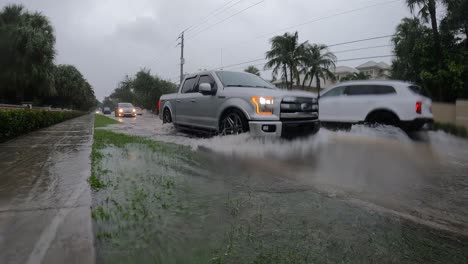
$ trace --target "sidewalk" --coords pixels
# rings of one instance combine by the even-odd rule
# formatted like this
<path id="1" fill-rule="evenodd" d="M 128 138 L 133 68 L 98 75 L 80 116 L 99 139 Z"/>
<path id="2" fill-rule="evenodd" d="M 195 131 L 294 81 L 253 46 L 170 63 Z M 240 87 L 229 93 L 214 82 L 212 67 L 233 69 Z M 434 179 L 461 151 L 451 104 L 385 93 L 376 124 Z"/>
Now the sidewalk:
<path id="1" fill-rule="evenodd" d="M 39 130 L 0 144 L 0 263 L 94 263 L 95 259 L 94 252 L 91 214 L 90 210 L 91 198 L 89 186 L 87 182 L 90 172 L 90 163 L 89 156 L 91 151 L 94 115 L 87 115 L 61 123 L 45 129 Z"/>

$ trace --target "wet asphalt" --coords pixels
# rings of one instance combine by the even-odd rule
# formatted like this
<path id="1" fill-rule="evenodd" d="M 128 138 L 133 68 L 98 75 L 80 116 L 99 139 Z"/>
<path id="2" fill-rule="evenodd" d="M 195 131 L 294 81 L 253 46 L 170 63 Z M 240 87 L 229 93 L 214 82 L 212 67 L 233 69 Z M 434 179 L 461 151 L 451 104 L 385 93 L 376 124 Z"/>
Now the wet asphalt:
<path id="1" fill-rule="evenodd" d="M 95 263 L 93 243 L 92 224 L 90 214 L 91 195 L 87 181 L 90 171 L 90 163 L 89 159 L 92 143 L 93 125 L 94 115 L 87 115 L 30 133 L 0 144 L 0 263 Z"/>

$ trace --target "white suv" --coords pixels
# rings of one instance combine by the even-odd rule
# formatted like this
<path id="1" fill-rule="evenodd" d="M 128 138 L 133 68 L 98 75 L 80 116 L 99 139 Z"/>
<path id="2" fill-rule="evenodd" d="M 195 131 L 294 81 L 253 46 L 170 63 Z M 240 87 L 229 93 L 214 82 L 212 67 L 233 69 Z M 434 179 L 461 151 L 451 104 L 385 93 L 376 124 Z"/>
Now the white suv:
<path id="1" fill-rule="evenodd" d="M 407 131 L 419 130 L 427 123 L 433 123 L 433 116 L 431 110 L 431 100 L 427 92 L 421 87 L 410 83 L 399 81 L 375 81 L 360 81 L 344 82 L 330 88 L 323 92 L 319 101 L 319 119 L 326 125 L 332 123 L 350 124 L 361 123 L 377 123 L 398 126 Z"/>

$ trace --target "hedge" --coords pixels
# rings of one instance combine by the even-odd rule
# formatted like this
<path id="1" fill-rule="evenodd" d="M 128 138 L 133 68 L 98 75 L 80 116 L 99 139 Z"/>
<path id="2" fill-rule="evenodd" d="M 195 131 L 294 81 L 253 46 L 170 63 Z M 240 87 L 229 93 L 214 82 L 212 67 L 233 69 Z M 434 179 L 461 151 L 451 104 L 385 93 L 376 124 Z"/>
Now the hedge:
<path id="1" fill-rule="evenodd" d="M 83 115 L 83 112 L 73 111 L 48 111 L 40 110 L 10 109 L 6 110 L 0 109 L 0 142 L 3 142 L 9 139 L 31 131 L 50 126 L 57 123 Z"/>

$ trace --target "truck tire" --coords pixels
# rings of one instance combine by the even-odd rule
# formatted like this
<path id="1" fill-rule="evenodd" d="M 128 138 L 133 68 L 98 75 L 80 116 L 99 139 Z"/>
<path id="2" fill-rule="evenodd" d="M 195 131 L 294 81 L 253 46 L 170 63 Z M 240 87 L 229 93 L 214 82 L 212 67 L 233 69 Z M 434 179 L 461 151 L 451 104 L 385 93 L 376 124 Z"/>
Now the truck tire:
<path id="1" fill-rule="evenodd" d="M 172 119 L 170 111 L 168 108 L 165 108 L 163 112 L 163 123 L 172 123 Z"/>
<path id="2" fill-rule="evenodd" d="M 224 136 L 225 135 L 237 135 L 243 133 L 248 132 L 248 123 L 245 117 L 242 112 L 236 109 L 232 109 L 224 113 L 220 120 L 219 130 L 219 134 Z"/>

